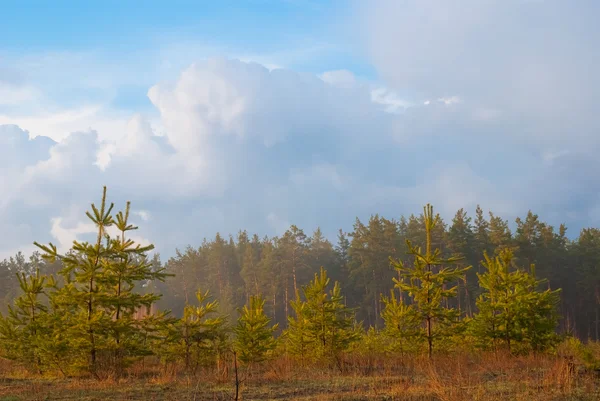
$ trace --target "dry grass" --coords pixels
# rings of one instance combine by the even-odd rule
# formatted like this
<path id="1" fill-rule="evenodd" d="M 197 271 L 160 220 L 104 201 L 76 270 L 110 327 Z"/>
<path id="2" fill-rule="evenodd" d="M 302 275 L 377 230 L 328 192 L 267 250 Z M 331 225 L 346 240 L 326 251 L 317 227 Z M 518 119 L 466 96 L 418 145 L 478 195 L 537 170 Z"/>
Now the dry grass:
<path id="1" fill-rule="evenodd" d="M 311 400 L 322 401 L 345 400 L 409 400 L 413 401 L 438 400 L 442 401 L 495 400 L 600 400 L 600 378 L 596 372 L 586 370 L 570 359 L 561 356 L 535 355 L 518 357 L 502 354 L 485 353 L 479 354 L 459 353 L 437 356 L 431 361 L 422 357 L 388 358 L 368 358 L 353 357 L 346 360 L 344 372 L 324 365 L 300 366 L 291 359 L 281 358 L 261 367 L 254 367 L 251 372 L 243 371 L 241 394 L 242 400 Z M 186 375 L 177 367 L 167 368 L 147 360 L 129 369 L 127 377 L 119 379 L 109 378 L 101 381 L 84 378 L 62 379 L 42 378 L 29 376 L 20 368 L 4 361 L 0 365 L 0 401 L 37 400 L 233 400 L 234 388 L 230 370 L 204 370 L 193 376 Z"/>

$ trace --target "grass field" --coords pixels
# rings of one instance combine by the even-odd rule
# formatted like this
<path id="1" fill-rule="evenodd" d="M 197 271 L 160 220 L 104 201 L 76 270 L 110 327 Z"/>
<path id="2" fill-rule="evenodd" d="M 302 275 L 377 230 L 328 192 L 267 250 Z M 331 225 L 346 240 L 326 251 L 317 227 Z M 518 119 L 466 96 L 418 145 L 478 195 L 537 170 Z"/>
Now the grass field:
<path id="1" fill-rule="evenodd" d="M 510 357 L 512 356 L 484 355 L 460 355 L 438 356 L 431 363 L 425 358 L 406 358 L 394 360 L 370 360 L 360 359 L 349 361 L 343 373 L 336 369 L 319 366 L 300 367 L 288 360 L 278 360 L 253 371 L 251 376 L 243 368 L 240 374 L 239 400 L 248 400 L 448 400 L 600 400 L 600 376 L 565 358 L 546 356 Z M 131 368 L 126 378 L 97 380 L 89 378 L 43 378 L 30 376 L 14 367 L 4 367 L 0 381 L 0 401 L 39 400 L 235 400 L 235 381 L 231 370 L 219 372 L 204 369 L 193 376 L 171 370 L 167 372 L 159 365 L 145 365 L 142 370 L 138 365 Z"/>

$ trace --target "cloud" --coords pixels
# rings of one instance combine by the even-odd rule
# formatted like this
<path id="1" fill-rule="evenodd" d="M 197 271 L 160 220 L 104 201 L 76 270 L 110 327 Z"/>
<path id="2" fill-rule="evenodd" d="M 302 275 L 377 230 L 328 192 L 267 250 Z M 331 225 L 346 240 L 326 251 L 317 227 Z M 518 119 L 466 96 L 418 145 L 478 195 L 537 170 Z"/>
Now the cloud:
<path id="1" fill-rule="evenodd" d="M 65 139 L 72 132 L 92 130 L 93 129 L 103 133 L 102 136 L 109 139 L 115 139 L 118 134 L 124 131 L 131 114 L 124 116 L 123 113 L 108 111 L 101 105 L 92 105 L 90 106 L 84 106 L 71 109 L 62 109 L 53 111 L 33 112 L 29 109 L 21 114 L 17 113 L 3 114 L 0 109 L 0 124 L 9 125 L 17 125 L 21 127 L 26 127 L 32 136 L 44 136 L 59 141 Z"/>
<path id="2" fill-rule="evenodd" d="M 148 211 L 142 210 L 137 210 L 139 211 L 134 211 L 133 214 L 140 217 L 141 220 L 145 222 L 150 220 L 151 215 L 150 214 Z"/>
<path id="3" fill-rule="evenodd" d="M 532 209 L 558 223 L 567 216 L 575 228 L 597 215 L 599 200 L 588 195 L 600 187 L 585 170 L 599 165 L 593 156 L 594 142 L 567 152 L 552 141 L 534 141 L 527 136 L 536 121 L 473 100 L 459 90 L 431 91 L 424 100 L 405 103 L 397 93 L 409 93 L 396 84 L 374 85 L 355 78 L 351 73 L 335 71 L 318 76 L 217 57 L 192 64 L 174 78 L 151 85 L 147 97 L 156 110 L 154 115 L 132 114 L 118 126 L 102 125 L 72 132 L 56 141 L 31 134 L 16 126 L 0 126 L 0 165 L 3 193 L 9 194 L 0 203 L 0 255 L 36 241 L 56 241 L 64 248 L 75 238 L 86 238 L 94 232 L 83 214 L 91 202 L 98 203 L 102 185 L 109 186 L 109 198 L 121 210 L 127 200 L 132 200 L 132 218 L 141 228 L 136 237 L 145 243 L 154 242 L 163 254 L 172 255 L 175 248 L 198 243 L 218 231 L 225 235 L 241 229 L 268 235 L 280 234 L 290 222 L 309 230 L 319 226 L 333 238 L 338 228 L 350 229 L 356 215 L 365 220 L 373 212 L 393 217 L 421 210 L 422 203 L 431 202 L 448 218 L 461 206 L 472 210 L 479 203 L 508 219 Z"/>
<path id="4" fill-rule="evenodd" d="M 36 89 L 29 86 L 25 86 L 15 85 L 10 83 L 4 82 L 0 79 L 0 107 L 5 106 L 12 106 L 17 105 L 34 100 L 39 96 L 38 92 Z"/>
<path id="5" fill-rule="evenodd" d="M 461 101 L 460 97 L 456 96 L 451 96 L 449 97 L 442 97 L 438 99 L 438 102 L 444 103 L 447 106 L 455 104 L 462 102 Z"/>
<path id="6" fill-rule="evenodd" d="M 406 99 L 425 106 L 407 110 L 396 131 L 397 138 L 403 145 L 419 140 L 434 162 L 445 159 L 459 160 L 496 190 L 497 195 L 511 202 L 515 211 L 531 208 L 545 214 L 556 223 L 565 220 L 576 227 L 587 224 L 599 224 L 597 219 L 586 220 L 598 203 L 597 193 L 600 188 L 592 177 L 600 164 L 593 156 L 593 149 L 600 149 L 600 124 L 593 105 L 600 90 L 600 80 L 593 68 L 600 60 L 596 39 L 600 32 L 592 15 L 600 13 L 600 3 L 587 1 L 582 2 L 507 0 L 464 0 L 458 4 L 441 0 L 378 0 L 371 4 L 356 3 L 355 21 L 364 35 L 361 45 L 389 90 L 410 95 Z M 447 172 L 453 169 L 443 164 L 439 167 Z M 466 192 L 458 185 L 456 192 Z"/>
<path id="7" fill-rule="evenodd" d="M 408 107 L 412 106 L 412 104 L 406 100 L 402 99 L 395 93 L 386 88 L 376 88 L 371 93 L 371 100 L 375 103 L 377 103 L 385 106 L 385 110 L 390 113 L 396 113 L 404 111 Z"/>
<path id="8" fill-rule="evenodd" d="M 341 87 L 328 83 L 314 75 L 302 74 L 287 70 L 270 70 L 256 64 L 224 59 L 212 59 L 189 66 L 178 78 L 152 86 L 147 94 L 161 117 L 157 125 L 140 115 L 135 115 L 116 132 L 106 136 L 104 128 L 74 132 L 54 142 L 43 136 L 30 140 L 28 134 L 15 126 L 3 127 L 2 139 L 9 140 L 16 131 L 23 144 L 11 152 L 16 161 L 8 163 L 15 171 L 5 173 L 14 180 L 11 200 L 2 214 L 16 217 L 32 230 L 27 241 L 53 239 L 65 245 L 74 238 L 88 234 L 84 215 L 85 207 L 97 198 L 102 185 L 109 185 L 110 197 L 122 206 L 127 198 L 132 200 L 135 209 L 145 211 L 139 216 L 147 227 L 144 236 L 163 243 L 161 250 L 171 252 L 174 248 L 196 240 L 196 235 L 212 235 L 215 231 L 234 232 L 243 227 L 266 233 L 281 229 L 281 222 L 273 226 L 273 213 L 301 220 L 303 213 L 300 208 L 292 207 L 296 200 L 318 206 L 312 190 L 318 188 L 326 192 L 331 186 L 344 191 L 345 180 L 335 166 L 348 164 L 365 149 L 374 149 L 382 142 L 394 144 L 390 134 L 391 118 L 379 105 L 371 103 L 369 87 L 358 84 Z M 30 154 L 38 142 L 46 145 L 38 156 L 22 166 L 17 163 Z M 379 128 L 377 135 L 365 136 L 366 131 Z M 150 215 L 154 218 L 146 222 L 142 217 Z"/>
<path id="9" fill-rule="evenodd" d="M 323 81 L 332 85 L 341 87 L 350 88 L 356 86 L 357 82 L 356 78 L 353 73 L 347 70 L 337 70 L 335 71 L 328 71 L 323 73 L 320 77 Z"/>
<path id="10" fill-rule="evenodd" d="M 363 46 L 384 82 L 393 90 L 409 93 L 419 102 L 435 99 L 448 100 L 455 96 L 479 109 L 477 115 L 484 119 L 499 116 L 514 123 L 511 135 L 521 136 L 530 145 L 543 144 L 553 146 L 585 147 L 589 140 L 594 140 L 600 127 L 593 105 L 600 89 L 600 80 L 593 68 L 600 60 L 596 38 L 600 33 L 593 16 L 600 12 L 600 3 L 587 1 L 582 2 L 506 0 L 463 0 L 458 4 L 441 0 L 377 0 L 372 4 L 358 4 L 356 15 L 365 37 Z"/>

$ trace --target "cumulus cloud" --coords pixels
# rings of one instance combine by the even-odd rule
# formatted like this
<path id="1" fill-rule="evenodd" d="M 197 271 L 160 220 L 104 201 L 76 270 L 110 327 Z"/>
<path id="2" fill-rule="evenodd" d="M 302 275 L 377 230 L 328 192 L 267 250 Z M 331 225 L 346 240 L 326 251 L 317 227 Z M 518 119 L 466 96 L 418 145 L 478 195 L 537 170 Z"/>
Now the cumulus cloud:
<path id="1" fill-rule="evenodd" d="M 412 93 L 419 102 L 435 99 L 450 99 L 454 96 L 488 112 L 478 111 L 479 116 L 487 117 L 501 113 L 516 124 L 508 135 L 525 136 L 529 144 L 582 146 L 586 141 L 593 140 L 600 126 L 593 107 L 600 85 L 598 75 L 593 69 L 600 59 L 596 38 L 600 33 L 594 17 L 600 10 L 600 3 L 588 1 L 584 2 L 507 0 L 463 0 L 457 3 L 443 0 L 377 0 L 372 3 L 360 3 L 357 14 L 365 39 L 363 45 L 384 81 L 393 89 Z"/>
<path id="2" fill-rule="evenodd" d="M 146 233 L 154 240 L 167 242 L 162 249 L 172 252 L 175 246 L 198 240 L 197 235 L 210 235 L 216 231 L 233 232 L 244 226 L 268 234 L 281 229 L 281 223 L 273 224 L 274 209 L 280 215 L 301 220 L 304 213 L 295 202 L 309 202 L 316 205 L 313 189 L 341 191 L 345 180 L 334 166 L 348 165 L 365 150 L 374 150 L 382 143 L 394 144 L 390 134 L 391 118 L 378 106 L 370 101 L 369 88 L 358 84 L 340 87 L 314 76 L 285 70 L 269 70 L 257 64 L 221 59 L 212 59 L 189 67 L 175 80 L 158 84 L 147 93 L 159 113 L 162 136 L 157 134 L 155 126 L 141 115 L 135 115 L 112 141 L 97 130 L 74 132 L 56 143 L 40 135 L 32 141 L 26 132 L 14 126 L 3 128 L 2 139 L 16 145 L 8 151 L 15 160 L 6 162 L 13 171 L 4 174 L 13 178 L 11 204 L 6 206 L 5 215 L 16 216 L 32 230 L 30 239 L 54 239 L 63 245 L 89 231 L 83 215 L 86 206 L 96 198 L 102 185 L 108 184 L 112 198 L 121 204 L 127 199 L 134 201 L 134 207 L 145 211 L 138 217 L 153 215 Z M 31 154 L 38 143 L 43 145 L 38 156 L 21 165 L 24 155 Z M 357 167 L 368 165 L 369 161 L 364 158 L 355 162 Z"/>
<path id="3" fill-rule="evenodd" d="M 448 218 L 461 206 L 472 210 L 478 202 L 509 219 L 532 208 L 560 222 L 565 212 L 581 211 L 571 222 L 597 215 L 597 199 L 586 201 L 583 197 L 599 185 L 572 179 L 572 173 L 595 161 L 584 151 L 564 152 L 545 143 L 535 146 L 510 131 L 517 129 L 524 134 L 529 127 L 486 104 L 480 104 L 460 91 L 430 92 L 425 101 L 406 103 L 395 93 L 407 93 L 394 83 L 381 89 L 355 78 L 351 73 L 336 71 L 318 76 L 226 59 L 211 59 L 188 66 L 176 79 L 162 81 L 148 89 L 148 97 L 156 110 L 156 118 L 132 114 L 120 130 L 109 136 L 96 129 L 73 132 L 56 142 L 40 135 L 32 139 L 27 131 L 15 126 L 0 126 L 0 167 L 3 179 L 0 186 L 7 195 L 0 203 L 0 255 L 36 241 L 56 241 L 63 249 L 75 238 L 84 238 L 94 232 L 83 214 L 91 202 L 98 202 L 102 185 L 109 186 L 109 197 L 120 210 L 128 199 L 133 202 L 132 216 L 141 227 L 137 238 L 144 243 L 155 242 L 160 252 L 171 255 L 176 247 L 199 243 L 206 235 L 234 233 L 241 228 L 267 235 L 280 234 L 291 222 L 309 230 L 319 225 L 332 238 L 338 228 L 350 229 L 355 216 L 366 218 L 373 212 L 392 217 L 419 211 L 422 204 L 431 201 Z"/>
<path id="4" fill-rule="evenodd" d="M 399 125 L 397 136 L 402 143 L 410 143 L 419 135 L 425 135 L 435 159 L 445 159 L 444 153 L 454 153 L 453 159 L 465 161 L 475 173 L 489 182 L 519 210 L 529 207 L 542 212 L 557 222 L 562 219 L 577 226 L 598 223 L 597 219 L 585 220 L 598 203 L 597 194 L 600 188 L 592 176 L 600 165 L 592 155 L 600 146 L 600 125 L 593 106 L 600 89 L 598 75 L 592 69 L 600 60 L 596 39 L 600 32 L 593 16 L 600 12 L 600 3 L 583 2 L 508 0 L 465 0 L 457 3 L 440 0 L 378 0 L 371 4 L 357 3 L 356 16 L 364 36 L 363 48 L 389 89 L 403 93 L 410 93 L 414 101 L 427 107 L 407 111 L 406 118 Z"/>

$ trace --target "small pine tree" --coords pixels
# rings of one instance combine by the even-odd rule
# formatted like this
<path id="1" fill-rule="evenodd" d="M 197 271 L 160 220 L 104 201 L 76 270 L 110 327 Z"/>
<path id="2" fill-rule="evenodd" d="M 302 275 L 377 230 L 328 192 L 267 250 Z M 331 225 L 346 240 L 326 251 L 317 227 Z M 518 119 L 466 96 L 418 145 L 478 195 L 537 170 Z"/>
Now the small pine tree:
<path id="1" fill-rule="evenodd" d="M 77 306 L 73 304 L 71 295 L 73 288 L 72 284 L 68 284 L 61 288 L 56 281 L 53 276 L 49 276 L 47 285 L 49 302 L 48 311 L 44 316 L 43 326 L 46 332 L 45 338 L 40 344 L 40 350 L 48 365 L 60 372 L 65 376 L 70 373 L 76 373 L 79 367 L 78 363 L 80 356 L 77 352 L 81 339 L 71 336 L 72 333 L 69 328 L 73 327 L 76 323 L 77 317 Z"/>
<path id="2" fill-rule="evenodd" d="M 184 309 L 183 317 L 170 322 L 163 327 L 163 332 L 158 345 L 160 356 L 167 362 L 184 361 L 186 370 L 194 374 L 199 366 L 214 363 L 220 351 L 219 346 L 225 335 L 225 318 L 218 313 L 219 304 L 217 300 L 209 301 L 210 296 L 208 291 L 204 292 L 196 291 L 197 306 L 187 304 Z"/>
<path id="3" fill-rule="evenodd" d="M 107 234 L 107 229 L 115 223 L 111 214 L 114 204 L 106 205 L 106 187 L 104 187 L 100 210 L 92 203 L 92 212 L 85 212 L 89 219 L 93 222 L 97 229 L 97 235 L 95 243 L 82 242 L 74 241 L 71 251 L 65 255 L 59 255 L 56 247 L 51 242 L 48 246 L 33 242 L 45 253 L 41 256 L 52 264 L 58 259 L 64 264 L 61 273 L 65 277 L 65 281 L 71 285 L 64 290 L 69 292 L 63 297 L 66 301 L 70 301 L 77 306 L 77 318 L 73 320 L 74 325 L 70 329 L 72 337 L 80 339 L 76 343 L 80 352 L 89 356 L 87 363 L 83 362 L 81 364 L 86 365 L 92 374 L 97 375 L 96 369 L 98 349 L 103 349 L 104 343 L 98 333 L 109 324 L 107 317 L 97 299 L 102 296 L 98 283 L 98 277 L 102 274 L 103 262 L 113 254 L 112 243 Z"/>
<path id="4" fill-rule="evenodd" d="M 0 340 L 6 353 L 6 358 L 17 360 L 28 366 L 35 367 L 35 371 L 42 372 L 43 363 L 40 345 L 46 334 L 43 323 L 44 318 L 47 312 L 47 308 L 41 301 L 40 296 L 45 294 L 45 288 L 46 276 L 40 276 L 38 269 L 35 274 L 28 277 L 25 273 L 16 273 L 22 294 L 15 299 L 14 306 L 8 305 L 8 316 L 4 317 L 0 313 Z"/>
<path id="5" fill-rule="evenodd" d="M 414 246 L 407 240 L 409 254 L 414 255 L 414 265 L 407 268 L 401 260 L 396 261 L 392 260 L 392 265 L 401 273 L 401 280 L 393 279 L 397 287 L 406 292 L 413 298 L 413 305 L 417 318 L 424 327 L 419 331 L 417 336 L 426 340 L 428 348 L 428 354 L 431 359 L 435 342 L 447 340 L 457 334 L 462 325 L 459 325 L 460 311 L 443 306 L 445 301 L 456 296 L 456 286 L 448 288 L 447 286 L 463 278 L 465 273 L 471 266 L 463 268 L 451 267 L 443 267 L 443 265 L 453 265 L 460 261 L 461 257 L 443 259 L 440 249 L 432 250 L 432 233 L 441 219 L 438 215 L 433 215 L 433 207 L 428 204 L 424 209 L 423 217 L 426 237 L 426 246 L 424 254 L 420 247 Z"/>
<path id="6" fill-rule="evenodd" d="M 397 298 L 394 291 L 392 290 L 389 297 L 382 297 L 382 301 L 384 305 L 382 312 L 382 318 L 385 324 L 383 333 L 389 340 L 389 345 L 390 351 L 403 353 L 409 351 L 415 351 L 420 348 L 420 330 L 421 322 L 416 310 L 412 305 L 408 305 L 403 302 L 401 298 Z"/>
<path id="7" fill-rule="evenodd" d="M 297 317 L 289 317 L 289 328 L 287 332 L 287 337 L 290 344 L 290 351 L 296 354 L 308 351 L 313 358 L 317 359 L 325 357 L 333 359 L 341 367 L 341 353 L 347 349 L 351 344 L 360 338 L 354 327 L 355 320 L 353 310 L 345 306 L 339 283 L 335 283 L 333 288 L 328 294 L 327 289 L 330 282 L 325 269 L 321 268 L 320 274 L 315 274 L 314 280 L 302 288 L 304 300 L 297 296 L 297 300 L 291 304 Z"/>
<path id="8" fill-rule="evenodd" d="M 72 362 L 98 376 L 97 361 L 100 351 L 107 360 L 112 360 L 117 373 L 121 373 L 125 357 L 133 357 L 150 353 L 144 342 L 148 329 L 143 323 L 134 319 L 133 314 L 138 309 L 149 306 L 160 297 L 151 293 L 141 294 L 135 291 L 135 286 L 141 282 L 153 280 L 163 280 L 166 276 L 161 269 L 154 270 L 148 261 L 146 253 L 154 248 L 153 245 L 141 246 L 126 237 L 126 233 L 138 228 L 128 223 L 130 204 L 128 202 L 124 213 L 118 212 L 115 219 L 112 214 L 114 204 L 108 204 L 106 200 L 106 187 L 104 187 L 101 203 L 99 208 L 92 204 L 92 211 L 85 213 L 97 228 L 96 242 L 92 243 L 75 241 L 70 251 L 63 255 L 59 254 L 56 247 L 51 243 L 47 246 L 34 242 L 44 253 L 42 257 L 52 263 L 58 260 L 63 266 L 59 273 L 64 277 L 65 285 L 57 289 L 52 296 L 52 303 L 61 313 L 71 313 L 67 326 L 62 328 L 69 336 L 71 340 L 69 345 L 79 356 L 79 360 Z M 114 226 L 120 234 L 112 238 L 107 231 Z M 54 319 L 55 324 L 61 319 Z"/>
<path id="9" fill-rule="evenodd" d="M 298 293 L 296 299 L 290 303 L 296 317 L 288 317 L 288 328 L 284 333 L 286 350 L 291 354 L 299 357 L 302 363 L 312 354 L 315 347 L 314 343 L 315 339 L 311 331 L 310 314 L 308 304 L 301 299 Z"/>
<path id="10" fill-rule="evenodd" d="M 365 373 L 369 373 L 378 366 L 377 361 L 386 355 L 389 348 L 389 342 L 390 338 L 383 333 L 372 326 L 371 325 L 366 332 L 361 324 L 357 324 L 355 328 L 356 331 L 359 335 L 359 340 L 352 345 L 349 351 L 353 354 L 360 356 L 362 363 L 363 369 L 366 369 Z"/>
<path id="11" fill-rule="evenodd" d="M 261 362 L 269 358 L 276 346 L 276 341 L 273 335 L 278 327 L 277 323 L 273 326 L 269 327 L 271 319 L 264 313 L 265 300 L 260 296 L 251 296 L 248 304 L 243 307 L 240 311 L 240 316 L 234 331 L 236 336 L 234 346 L 241 362 L 249 365 L 255 363 Z"/>
<path id="12" fill-rule="evenodd" d="M 480 347 L 497 349 L 499 344 L 504 344 L 512 352 L 515 345 L 536 351 L 544 349 L 551 345 L 555 337 L 554 333 L 557 323 L 556 306 L 558 302 L 558 290 L 548 290 L 541 292 L 537 290 L 542 281 L 535 278 L 533 265 L 531 273 L 513 268 L 513 253 L 508 249 L 502 249 L 495 258 L 490 258 L 485 252 L 482 264 L 486 270 L 483 274 L 478 274 L 480 287 L 484 290 L 477 301 L 479 312 L 475 316 L 471 324 L 472 333 L 479 342 Z"/>
<path id="13" fill-rule="evenodd" d="M 130 202 L 127 202 L 125 212 L 117 212 L 114 224 L 120 234 L 111 240 L 113 253 L 110 258 L 105 259 L 102 274 L 98 280 L 105 292 L 99 302 L 111 318 L 109 326 L 105 328 L 111 337 L 107 347 L 113 350 L 115 365 L 120 374 L 126 358 L 151 354 L 141 339 L 141 334 L 148 331 L 146 325 L 153 319 L 147 318 L 139 320 L 134 318 L 134 313 L 141 308 L 150 308 L 152 304 L 160 299 L 160 295 L 152 293 L 142 294 L 136 291 L 136 284 L 156 280 L 163 281 L 167 276 L 162 269 L 154 269 L 152 261 L 147 258 L 147 252 L 154 249 L 154 245 L 142 246 L 127 238 L 127 233 L 139 228 L 129 224 Z"/>

